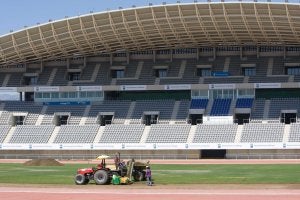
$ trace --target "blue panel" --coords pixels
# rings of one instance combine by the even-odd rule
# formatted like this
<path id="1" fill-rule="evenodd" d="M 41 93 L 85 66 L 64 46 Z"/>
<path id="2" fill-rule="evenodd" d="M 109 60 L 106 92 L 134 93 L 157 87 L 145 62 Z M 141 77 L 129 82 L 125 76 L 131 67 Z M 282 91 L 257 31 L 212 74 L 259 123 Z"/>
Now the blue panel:
<path id="1" fill-rule="evenodd" d="M 52 106 L 50 105 L 55 106 L 59 106 L 57 105 L 65 106 L 84 105 L 90 105 L 90 101 L 78 101 L 74 102 L 43 102 L 43 105 Z"/>
<path id="2" fill-rule="evenodd" d="M 225 77 L 229 76 L 229 72 L 217 71 L 216 72 L 212 72 L 212 76 L 218 76 Z"/>

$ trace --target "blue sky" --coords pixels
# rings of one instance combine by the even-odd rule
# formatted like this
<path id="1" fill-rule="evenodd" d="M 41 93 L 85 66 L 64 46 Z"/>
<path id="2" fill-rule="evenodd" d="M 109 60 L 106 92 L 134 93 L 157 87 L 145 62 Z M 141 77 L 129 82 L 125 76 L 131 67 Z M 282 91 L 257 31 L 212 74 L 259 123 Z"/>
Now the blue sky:
<path id="1" fill-rule="evenodd" d="M 15 31 L 21 29 L 25 26 L 32 26 L 38 23 L 46 23 L 49 19 L 56 20 L 64 18 L 66 16 L 76 16 L 82 14 L 86 14 L 91 11 L 96 12 L 105 11 L 108 9 L 112 10 L 117 9 L 120 7 L 127 8 L 132 7 L 132 5 L 141 6 L 149 5 L 150 1 L 154 5 L 159 5 L 163 2 L 172 3 L 176 3 L 176 0 L 1 0 L 0 11 L 0 35 L 2 35 L 10 32 L 11 29 Z M 193 2 L 193 0 L 181 0 L 180 2 L 184 3 L 189 2 Z"/>

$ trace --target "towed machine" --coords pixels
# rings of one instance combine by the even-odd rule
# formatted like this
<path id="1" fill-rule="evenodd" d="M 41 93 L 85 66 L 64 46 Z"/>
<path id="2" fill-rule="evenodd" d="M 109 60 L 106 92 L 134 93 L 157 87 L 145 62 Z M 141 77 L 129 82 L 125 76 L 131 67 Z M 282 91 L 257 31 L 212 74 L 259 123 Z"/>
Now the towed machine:
<path id="1" fill-rule="evenodd" d="M 146 167 L 148 163 L 137 162 L 136 163 L 134 159 L 129 160 L 126 165 L 124 162 L 122 162 L 118 163 L 118 168 L 114 170 L 106 166 L 106 159 L 110 157 L 106 155 L 102 155 L 96 158 L 102 162 L 95 167 L 94 167 L 78 169 L 74 179 L 75 180 L 75 184 L 80 185 L 85 185 L 89 183 L 91 181 L 95 181 L 96 185 L 101 185 L 110 184 L 113 176 L 114 175 L 122 177 L 127 177 L 131 181 L 141 181 L 145 180 L 145 173 Z"/>

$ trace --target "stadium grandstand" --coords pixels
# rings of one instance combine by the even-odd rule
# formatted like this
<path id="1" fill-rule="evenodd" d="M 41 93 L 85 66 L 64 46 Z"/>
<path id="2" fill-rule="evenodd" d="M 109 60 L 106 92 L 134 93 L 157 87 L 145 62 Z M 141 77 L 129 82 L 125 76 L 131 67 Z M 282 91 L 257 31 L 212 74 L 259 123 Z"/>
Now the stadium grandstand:
<path id="1" fill-rule="evenodd" d="M 121 150 L 123 155 L 134 155 L 145 158 L 300 158 L 300 3 L 245 1 L 228 2 L 196 2 L 183 3 L 154 5 L 94 13 L 49 22 L 30 27 L 0 36 L 0 93 L 13 93 L 19 96 L 19 101 L 0 101 L 0 158 L 31 158 L 35 156 L 49 156 L 61 158 L 88 158 L 100 153 L 112 154 Z"/>

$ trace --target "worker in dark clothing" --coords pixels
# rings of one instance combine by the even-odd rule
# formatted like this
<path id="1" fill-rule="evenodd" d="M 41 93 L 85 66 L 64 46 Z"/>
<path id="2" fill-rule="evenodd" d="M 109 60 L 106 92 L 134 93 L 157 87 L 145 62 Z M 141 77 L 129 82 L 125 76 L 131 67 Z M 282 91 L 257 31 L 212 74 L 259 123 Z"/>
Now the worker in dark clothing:
<path id="1" fill-rule="evenodd" d="M 120 161 L 120 153 L 119 152 L 115 154 L 114 161 L 114 165 L 115 163 L 116 170 L 118 170 Z"/>
<path id="2" fill-rule="evenodd" d="M 145 177 L 146 175 L 147 184 L 148 186 L 152 186 L 152 177 L 151 170 L 149 166 L 146 166 L 146 172 Z"/>

